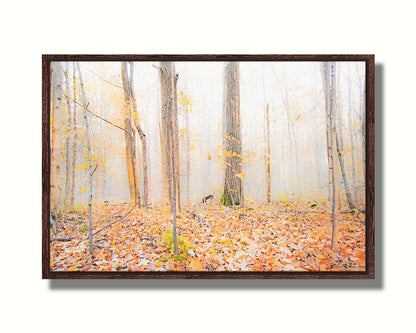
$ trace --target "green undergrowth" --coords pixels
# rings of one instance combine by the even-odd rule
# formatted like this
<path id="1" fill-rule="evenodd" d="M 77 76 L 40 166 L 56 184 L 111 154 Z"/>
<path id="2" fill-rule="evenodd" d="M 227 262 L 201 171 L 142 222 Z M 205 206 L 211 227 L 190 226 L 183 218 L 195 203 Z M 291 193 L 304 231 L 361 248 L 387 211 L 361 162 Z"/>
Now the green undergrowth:
<path id="1" fill-rule="evenodd" d="M 167 251 L 168 251 L 172 254 L 169 256 L 167 256 L 160 259 L 162 262 L 166 262 L 172 259 L 176 261 L 187 260 L 189 250 L 195 250 L 195 249 L 190 240 L 186 238 L 181 236 L 177 236 L 178 243 L 179 249 L 179 253 L 177 256 L 174 252 L 173 230 L 169 229 L 162 234 L 162 242 L 165 246 Z"/>

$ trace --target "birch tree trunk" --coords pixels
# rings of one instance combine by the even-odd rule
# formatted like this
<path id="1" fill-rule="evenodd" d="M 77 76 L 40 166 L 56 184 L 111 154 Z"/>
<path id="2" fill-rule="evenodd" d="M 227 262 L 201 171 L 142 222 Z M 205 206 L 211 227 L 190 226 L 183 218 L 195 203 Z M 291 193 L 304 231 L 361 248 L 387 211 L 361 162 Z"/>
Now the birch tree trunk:
<path id="1" fill-rule="evenodd" d="M 92 222 L 92 209 L 93 193 L 92 186 L 93 188 L 92 180 L 92 176 L 93 171 L 92 164 L 92 153 L 90 135 L 90 131 L 88 115 L 87 108 L 87 100 L 83 83 L 82 74 L 80 68 L 79 63 L 77 63 L 77 67 L 80 83 L 82 99 L 83 109 L 83 114 L 85 122 L 86 131 L 85 135 L 86 143 L 88 154 L 88 166 L 87 173 L 88 171 L 87 180 L 88 184 L 87 188 L 88 194 L 88 205 L 89 227 L 89 233 L 88 237 L 89 241 L 89 250 L 91 256 L 94 250 L 92 238 L 93 229 Z"/>
<path id="2" fill-rule="evenodd" d="M 98 150 L 99 160 L 101 164 L 100 168 L 99 177 L 97 177 L 100 182 L 101 183 L 97 183 L 96 197 L 100 196 L 105 202 L 106 198 L 106 176 L 107 162 L 106 153 L 107 149 L 103 145 L 99 145 Z M 100 90 L 100 108 L 99 114 L 102 118 L 105 116 L 104 111 L 104 106 L 105 94 L 104 85 L 105 81 L 101 80 L 100 85 L 101 85 Z M 103 138 L 105 142 L 107 133 L 103 132 L 103 122 L 99 122 L 98 129 L 99 133 L 103 133 Z M 101 74 L 104 75 L 104 66 L 101 62 Z"/>
<path id="3" fill-rule="evenodd" d="M 339 202 L 339 194 L 338 181 L 336 145 L 336 130 L 335 107 L 335 99 L 336 93 L 335 89 L 336 85 L 335 68 L 335 62 L 322 62 L 322 74 L 325 98 L 326 112 L 326 124 L 327 144 L 329 176 L 331 211 L 332 232 L 331 247 L 332 250 L 336 250 L 338 246 Z"/>
<path id="4" fill-rule="evenodd" d="M 352 118 L 353 110 L 352 101 L 351 84 L 351 80 L 349 80 L 348 83 L 348 105 L 349 109 L 348 116 L 348 124 L 349 134 L 351 153 L 351 164 L 352 174 L 351 185 L 353 193 L 353 202 L 356 203 L 358 199 L 356 183 L 356 177 L 355 158 L 354 153 L 355 155 L 355 147 L 353 137 L 353 127 Z M 350 67 L 348 67 L 348 75 L 350 78 L 351 74 L 350 71 Z"/>
<path id="5" fill-rule="evenodd" d="M 122 61 L 121 66 L 121 75 L 123 84 L 124 92 L 124 106 L 125 140 L 126 158 L 128 178 L 129 187 L 130 195 L 130 200 L 131 204 L 135 204 L 140 200 L 140 196 L 137 182 L 136 161 L 135 133 L 134 133 L 132 124 L 131 107 L 131 102 L 129 84 L 129 80 L 127 74 L 127 63 Z"/>
<path id="6" fill-rule="evenodd" d="M 362 160 L 365 161 L 366 145 L 366 141 L 365 134 L 366 136 L 365 121 L 366 121 L 365 116 L 365 81 L 363 85 L 361 85 L 361 81 L 359 72 L 358 63 L 356 65 L 356 71 L 359 85 L 360 89 L 360 96 L 359 94 L 360 102 L 360 107 L 359 112 L 362 122 L 360 130 L 361 134 L 362 153 L 363 157 Z"/>
<path id="7" fill-rule="evenodd" d="M 73 109 L 72 128 L 73 138 L 72 145 L 71 168 L 71 177 L 70 200 L 70 204 L 72 208 L 74 206 L 75 198 L 75 182 L 76 178 L 75 171 L 76 167 L 77 149 L 77 128 L 76 119 L 77 121 L 76 112 L 76 103 L 73 103 Z M 74 62 L 73 64 L 73 82 L 72 86 L 73 90 L 73 100 L 76 101 L 76 67 Z"/>
<path id="8" fill-rule="evenodd" d="M 166 144 L 167 140 L 166 135 L 166 119 L 164 116 L 163 105 L 161 106 L 160 129 L 160 139 L 162 170 L 162 202 L 165 206 L 170 204 L 169 193 L 169 180 L 167 168 L 168 161 L 167 160 L 167 149 Z M 162 88 L 161 86 L 161 90 L 163 90 Z"/>
<path id="9" fill-rule="evenodd" d="M 160 62 L 160 76 L 161 98 L 161 137 L 165 138 L 165 151 L 162 150 L 162 154 L 165 153 L 165 157 L 161 159 L 166 161 L 165 176 L 167 180 L 169 198 L 172 216 L 174 250 L 175 254 L 179 254 L 179 250 L 177 238 L 176 218 L 177 208 L 177 178 L 175 148 L 175 144 L 178 144 L 177 138 L 175 141 L 175 122 L 174 117 L 177 112 L 176 85 L 175 64 L 171 62 Z"/>
<path id="10" fill-rule="evenodd" d="M 356 171 L 355 150 L 355 146 L 353 130 L 352 111 L 353 110 L 350 110 L 349 117 L 349 125 L 351 153 L 351 157 L 352 177 L 352 184 L 355 201 L 357 202 L 358 198 L 357 187 L 357 175 Z"/>
<path id="11" fill-rule="evenodd" d="M 240 123 L 240 104 L 239 81 L 239 64 L 236 62 L 226 62 L 224 68 L 224 95 L 223 118 L 224 133 L 223 138 L 225 150 L 224 154 L 225 160 L 225 170 L 224 191 L 222 201 L 223 205 L 241 205 L 243 200 L 242 185 L 242 175 L 241 171 L 242 163 L 241 132 Z"/>
<path id="12" fill-rule="evenodd" d="M 338 158 L 341 172 L 343 180 L 345 192 L 349 206 L 351 210 L 355 209 L 355 206 L 352 195 L 349 181 L 348 180 L 345 164 L 344 155 L 344 146 L 342 136 L 342 131 L 340 130 L 341 131 L 337 132 L 336 138 L 336 142 Z M 341 128 L 342 124 L 341 123 L 340 116 L 338 119 L 338 128 Z"/>
<path id="13" fill-rule="evenodd" d="M 50 207 L 52 231 L 56 234 L 58 232 L 57 217 L 57 211 L 59 192 L 59 188 L 58 183 L 60 167 L 60 154 L 62 126 L 62 88 L 63 84 L 61 63 L 57 62 L 51 62 L 52 94 L 52 115 L 51 130 L 52 134 L 51 147 L 51 168 L 50 191 Z"/>
<path id="14" fill-rule="evenodd" d="M 190 205 L 190 140 L 189 119 L 189 106 L 188 104 L 186 105 L 185 116 L 186 138 L 185 146 L 186 146 L 185 151 L 186 157 L 185 155 L 186 165 L 186 186 L 187 200 L 187 204 Z"/>
<path id="15" fill-rule="evenodd" d="M 71 177 L 71 151 L 70 146 L 71 148 L 72 124 L 71 101 L 68 97 L 67 100 L 67 124 L 66 137 L 65 148 L 66 152 L 65 163 L 65 206 L 67 208 L 70 202 Z M 66 96 L 70 96 L 69 72 L 68 62 L 66 62 L 65 76 L 66 88 Z"/>
<path id="16" fill-rule="evenodd" d="M 336 123 L 337 121 L 336 128 L 337 128 L 336 135 L 336 145 L 338 157 L 339 164 L 345 192 L 348 204 L 351 210 L 355 209 L 355 206 L 347 173 L 345 160 L 344 155 L 345 155 L 344 150 L 344 141 L 342 112 L 343 108 L 342 102 L 341 98 L 338 98 L 336 104 L 335 110 L 336 114 Z M 339 95 L 341 94 L 339 87 L 339 81 L 338 79 L 336 89 Z M 340 76 L 340 69 L 338 69 L 338 76 Z"/>
<path id="17" fill-rule="evenodd" d="M 180 170 L 179 147 L 179 132 L 178 109 L 177 86 L 177 83 L 179 76 L 175 71 L 175 65 L 173 71 L 174 76 L 173 99 L 173 112 L 172 116 L 173 130 L 173 139 L 174 157 L 175 161 L 174 165 L 175 167 L 174 169 L 176 181 L 175 187 L 176 195 L 176 207 L 179 214 L 181 210 L 181 187 Z"/>
<path id="18" fill-rule="evenodd" d="M 149 192 L 148 179 L 148 166 L 147 151 L 147 147 L 146 136 L 139 122 L 136 118 L 134 118 L 135 122 L 135 126 L 140 138 L 141 144 L 142 154 L 142 158 L 143 180 L 143 203 L 145 207 L 147 207 L 149 203 L 148 196 Z M 134 102 L 134 97 L 133 100 Z"/>
<path id="19" fill-rule="evenodd" d="M 269 118 L 269 104 L 267 104 L 266 107 L 266 186 L 267 202 L 270 203 L 271 199 L 271 180 L 270 159 L 270 139 Z"/>

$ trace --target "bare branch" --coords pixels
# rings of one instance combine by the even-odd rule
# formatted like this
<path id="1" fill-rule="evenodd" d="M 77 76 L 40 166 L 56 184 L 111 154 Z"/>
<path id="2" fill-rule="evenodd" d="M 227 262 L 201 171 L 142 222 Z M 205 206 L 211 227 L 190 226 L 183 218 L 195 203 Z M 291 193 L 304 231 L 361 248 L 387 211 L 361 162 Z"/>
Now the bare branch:
<path id="1" fill-rule="evenodd" d="M 93 69 L 88 68 L 88 69 L 91 73 L 99 78 L 105 82 L 113 86 L 121 89 L 123 90 L 125 89 L 121 86 L 106 79 L 101 76 L 92 70 Z"/>
<path id="2" fill-rule="evenodd" d="M 92 173 L 91 172 L 91 177 L 92 177 L 96 170 L 99 164 L 100 163 L 97 163 Z"/>
<path id="3" fill-rule="evenodd" d="M 68 96 L 64 93 L 62 93 L 63 96 L 68 99 L 72 101 L 76 104 L 86 109 L 87 112 L 105 122 L 117 128 L 122 130 L 128 134 L 133 140 L 135 138 L 125 129 L 124 128 L 117 125 L 100 116 L 88 109 L 88 107 L 83 105 L 82 103 Z"/>

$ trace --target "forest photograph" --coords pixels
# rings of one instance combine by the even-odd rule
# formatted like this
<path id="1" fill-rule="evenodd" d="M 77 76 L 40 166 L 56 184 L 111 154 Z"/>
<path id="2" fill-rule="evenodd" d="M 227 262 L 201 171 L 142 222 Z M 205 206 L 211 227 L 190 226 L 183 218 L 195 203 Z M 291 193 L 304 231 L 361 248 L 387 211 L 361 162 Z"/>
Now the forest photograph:
<path id="1" fill-rule="evenodd" d="M 48 224 L 49 268 L 51 272 L 172 272 L 365 272 L 366 265 L 366 61 L 360 61 L 86 61 L 50 61 L 48 96 L 49 169 L 48 182 L 49 209 Z"/>

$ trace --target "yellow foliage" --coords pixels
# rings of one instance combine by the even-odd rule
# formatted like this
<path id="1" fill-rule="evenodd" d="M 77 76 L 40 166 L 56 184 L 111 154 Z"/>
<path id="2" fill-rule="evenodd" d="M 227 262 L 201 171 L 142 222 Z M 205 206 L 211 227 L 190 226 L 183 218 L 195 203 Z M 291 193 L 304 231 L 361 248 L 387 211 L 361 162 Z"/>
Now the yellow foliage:
<path id="1" fill-rule="evenodd" d="M 89 164 L 90 163 L 86 162 L 82 164 L 77 166 L 76 169 L 77 170 L 87 169 L 89 168 Z"/>
<path id="2" fill-rule="evenodd" d="M 241 179 L 245 178 L 246 176 L 247 175 L 243 172 L 238 172 L 240 173 L 236 173 L 236 177 L 240 178 Z"/>
<path id="3" fill-rule="evenodd" d="M 187 266 L 188 266 L 188 269 L 194 271 L 199 271 L 203 270 L 203 268 L 198 258 L 194 257 L 196 258 L 192 258 Z"/>

